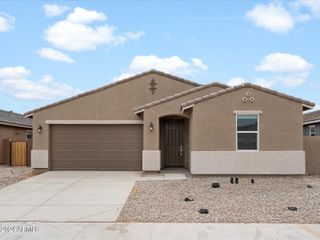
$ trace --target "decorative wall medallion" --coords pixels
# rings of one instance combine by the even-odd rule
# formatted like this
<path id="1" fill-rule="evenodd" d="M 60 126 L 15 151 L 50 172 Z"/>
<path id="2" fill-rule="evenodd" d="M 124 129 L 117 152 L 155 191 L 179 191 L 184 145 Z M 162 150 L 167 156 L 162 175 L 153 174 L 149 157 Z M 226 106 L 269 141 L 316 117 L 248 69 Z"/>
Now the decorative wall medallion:
<path id="1" fill-rule="evenodd" d="M 152 94 L 153 96 L 156 89 L 157 89 L 156 86 L 157 84 L 154 79 L 151 79 L 150 84 L 149 82 L 150 87 L 151 88 L 149 88 Z"/>
<path id="2" fill-rule="evenodd" d="M 246 95 L 242 97 L 242 101 L 244 102 L 251 101 L 249 102 L 254 102 L 255 100 L 255 98 L 253 97 L 251 92 L 248 91 L 243 94 Z"/>

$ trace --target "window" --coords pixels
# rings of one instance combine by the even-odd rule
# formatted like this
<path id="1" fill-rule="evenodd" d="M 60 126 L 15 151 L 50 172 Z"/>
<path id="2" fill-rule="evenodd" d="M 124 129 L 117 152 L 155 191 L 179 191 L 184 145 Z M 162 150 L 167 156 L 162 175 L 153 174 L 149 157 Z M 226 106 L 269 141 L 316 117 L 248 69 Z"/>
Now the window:
<path id="1" fill-rule="evenodd" d="M 236 135 L 237 141 L 237 150 L 258 150 L 259 140 L 259 133 L 258 128 L 259 130 L 258 122 L 259 118 L 258 114 L 249 114 L 251 115 L 243 114 L 237 114 L 237 120 L 236 122 L 237 126 L 237 131 Z"/>
<path id="2" fill-rule="evenodd" d="M 27 140 L 32 139 L 32 131 L 28 130 L 26 133 L 26 138 Z"/>
<path id="3" fill-rule="evenodd" d="M 309 128 L 309 136 L 315 136 L 315 125 L 310 125 Z"/>

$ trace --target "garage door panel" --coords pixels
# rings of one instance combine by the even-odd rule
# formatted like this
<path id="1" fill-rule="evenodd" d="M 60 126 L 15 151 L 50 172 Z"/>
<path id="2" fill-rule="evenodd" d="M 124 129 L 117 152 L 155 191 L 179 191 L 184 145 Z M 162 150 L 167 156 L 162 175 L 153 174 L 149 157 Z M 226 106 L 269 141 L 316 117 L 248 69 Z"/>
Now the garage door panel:
<path id="1" fill-rule="evenodd" d="M 71 151 L 72 151 L 73 145 L 73 143 L 68 143 L 58 142 L 60 143 L 55 143 L 50 146 L 56 150 L 56 152 L 62 151 L 62 152 L 70 150 Z"/>
<path id="2" fill-rule="evenodd" d="M 95 170 L 96 168 L 95 160 L 94 162 L 90 162 L 90 160 L 86 161 L 77 161 L 75 165 L 74 169 L 79 169 L 88 170 L 86 169 Z"/>
<path id="3" fill-rule="evenodd" d="M 120 161 L 122 162 L 116 161 L 112 161 L 107 165 L 103 162 L 97 162 L 97 168 L 105 170 L 120 170 L 118 169 L 125 170 L 132 170 L 134 171 L 141 170 L 141 164 L 134 164 L 131 160 L 129 161 Z"/>
<path id="4" fill-rule="evenodd" d="M 143 140 L 142 125 L 52 125 L 50 129 L 50 168 L 54 170 L 91 170 L 142 170 L 142 156 Z"/>
<path id="5" fill-rule="evenodd" d="M 58 160 L 56 161 L 51 164 L 51 168 L 57 170 L 67 169 L 66 170 L 72 169 L 72 164 L 69 163 L 71 162 L 67 162 L 62 160 Z"/>

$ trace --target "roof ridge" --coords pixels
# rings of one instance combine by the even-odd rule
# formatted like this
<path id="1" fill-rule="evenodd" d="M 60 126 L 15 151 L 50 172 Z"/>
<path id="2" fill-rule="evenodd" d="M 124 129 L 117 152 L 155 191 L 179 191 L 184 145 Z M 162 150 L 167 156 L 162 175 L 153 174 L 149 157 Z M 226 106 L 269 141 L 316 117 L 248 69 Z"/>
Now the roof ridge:
<path id="1" fill-rule="evenodd" d="M 112 87 L 121 84 L 149 74 L 156 74 L 176 80 L 196 86 L 200 86 L 201 85 L 197 83 L 186 79 L 169 74 L 158 70 L 152 69 L 151 70 L 140 73 L 133 76 L 116 81 L 102 86 L 91 90 L 86 91 L 82 93 L 69 97 L 53 103 L 40 107 L 34 109 L 23 114 L 23 115 L 28 117 L 29 116 L 33 113 L 58 105 L 63 103 L 68 102 L 81 97 Z"/>
<path id="2" fill-rule="evenodd" d="M 23 116 L 23 114 L 15 112 L 14 112 L 11 110 L 6 110 L 0 109 L 0 111 L 12 114 L 20 115 Z"/>
<path id="3" fill-rule="evenodd" d="M 251 87 L 256 89 L 259 90 L 281 97 L 306 105 L 309 107 L 314 107 L 314 103 L 300 98 L 294 97 L 290 95 L 283 93 L 267 88 L 251 83 L 247 82 L 229 88 L 210 93 L 208 98 L 206 95 L 205 95 L 181 104 L 182 107 L 187 107 L 191 105 L 196 103 L 201 102 L 210 98 L 216 97 L 245 87 Z"/>
<path id="4" fill-rule="evenodd" d="M 173 99 L 176 99 L 180 97 L 185 96 L 191 93 L 193 93 L 212 86 L 219 86 L 227 88 L 228 86 L 224 84 L 217 82 L 213 82 L 205 85 L 197 86 L 197 87 L 182 91 L 172 95 L 162 98 L 146 104 L 138 106 L 139 107 L 134 108 L 134 110 L 135 112 L 140 111 L 144 109 L 149 108 L 156 105 L 169 101 Z"/>

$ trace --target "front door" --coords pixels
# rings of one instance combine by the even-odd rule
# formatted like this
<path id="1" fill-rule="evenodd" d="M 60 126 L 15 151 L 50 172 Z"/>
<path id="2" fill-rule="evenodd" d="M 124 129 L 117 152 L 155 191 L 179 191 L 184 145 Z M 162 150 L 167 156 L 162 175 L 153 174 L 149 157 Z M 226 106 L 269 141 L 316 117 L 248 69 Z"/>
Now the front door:
<path id="1" fill-rule="evenodd" d="M 173 120 L 166 120 L 164 124 L 164 135 L 163 150 L 164 154 L 163 158 L 164 162 L 164 167 L 184 167 L 184 134 L 183 136 L 184 130 L 184 121 L 182 120 L 175 120 L 171 119 Z"/>

